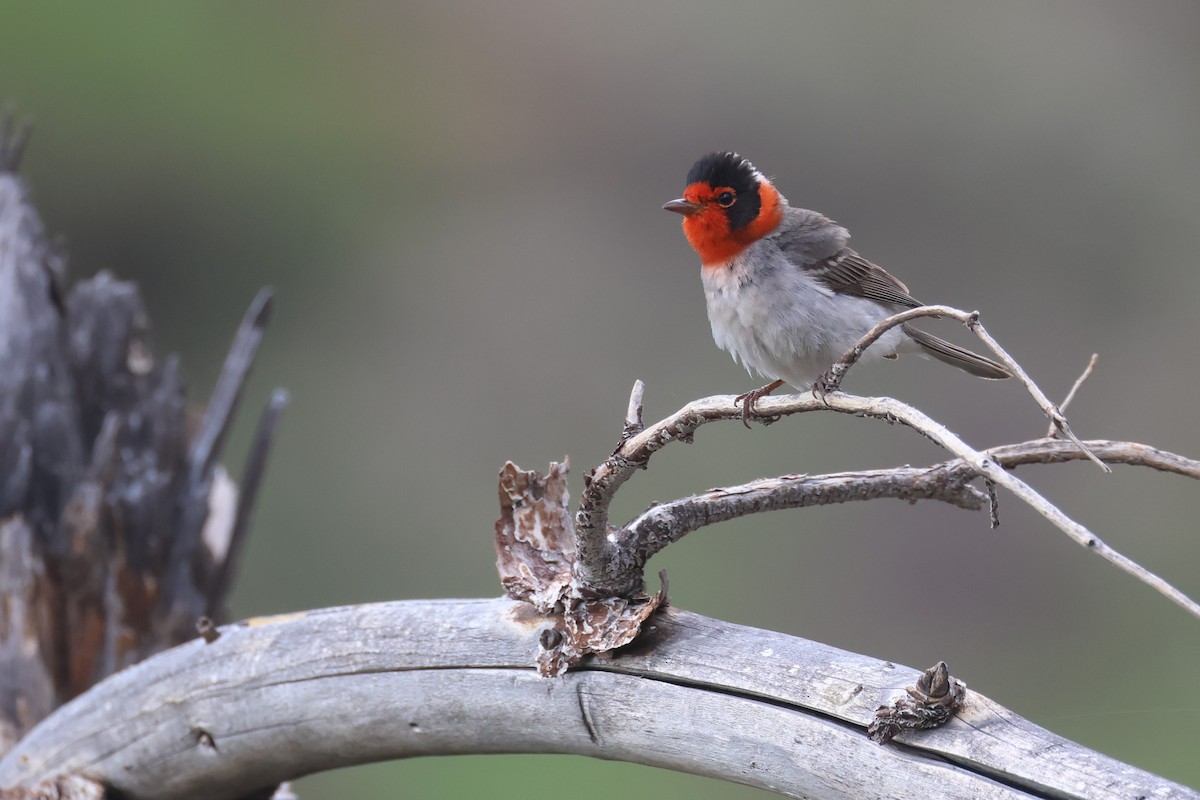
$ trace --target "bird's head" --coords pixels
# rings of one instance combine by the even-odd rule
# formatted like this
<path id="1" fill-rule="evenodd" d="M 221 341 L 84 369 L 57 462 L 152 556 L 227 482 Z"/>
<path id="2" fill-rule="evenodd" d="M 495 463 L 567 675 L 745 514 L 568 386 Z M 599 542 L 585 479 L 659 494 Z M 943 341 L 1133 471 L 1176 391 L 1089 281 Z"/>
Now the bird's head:
<path id="1" fill-rule="evenodd" d="M 683 197 L 665 203 L 663 209 L 682 214 L 685 235 L 705 266 L 725 264 L 755 241 L 775 230 L 781 222 L 786 201 L 769 180 L 748 160 L 733 152 L 714 152 L 701 157 L 689 171 Z"/>

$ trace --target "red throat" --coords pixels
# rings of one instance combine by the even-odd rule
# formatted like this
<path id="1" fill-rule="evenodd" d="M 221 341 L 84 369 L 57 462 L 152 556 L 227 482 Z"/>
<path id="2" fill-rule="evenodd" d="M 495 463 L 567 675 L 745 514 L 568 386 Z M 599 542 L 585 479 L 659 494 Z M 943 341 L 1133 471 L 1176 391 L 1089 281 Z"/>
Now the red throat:
<path id="1" fill-rule="evenodd" d="M 700 182 L 688 186 L 684 193 L 685 198 L 702 206 L 699 210 L 685 217 L 683 226 L 686 238 L 700 257 L 703 267 L 723 266 L 753 243 L 774 231 L 782 220 L 783 210 L 778 191 L 769 183 L 764 181 L 758 184 L 760 210 L 756 217 L 748 224 L 738 230 L 731 230 L 729 219 L 725 212 L 714 199 L 722 190 L 721 186 L 716 189 Z"/>

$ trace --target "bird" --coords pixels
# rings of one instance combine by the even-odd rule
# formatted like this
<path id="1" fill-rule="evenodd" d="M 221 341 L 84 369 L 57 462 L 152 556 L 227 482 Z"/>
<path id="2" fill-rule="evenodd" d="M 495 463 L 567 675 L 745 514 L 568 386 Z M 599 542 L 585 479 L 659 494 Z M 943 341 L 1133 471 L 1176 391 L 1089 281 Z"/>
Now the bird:
<path id="1" fill-rule="evenodd" d="M 757 401 L 786 383 L 801 391 L 812 389 L 824 395 L 825 381 L 833 364 L 878 322 L 902 310 L 921 306 L 901 281 L 848 246 L 849 231 L 819 212 L 791 206 L 774 184 L 747 159 L 735 152 L 727 151 L 704 154 L 689 171 L 683 196 L 665 203 L 661 208 L 683 215 L 683 234 L 701 259 L 701 273 L 713 340 L 746 368 L 772 382 L 737 397 L 746 425 Z M 905 324 L 890 329 L 863 353 L 863 362 L 915 352 L 947 363 L 977 377 L 997 380 L 1012 377 L 1004 365 Z"/>

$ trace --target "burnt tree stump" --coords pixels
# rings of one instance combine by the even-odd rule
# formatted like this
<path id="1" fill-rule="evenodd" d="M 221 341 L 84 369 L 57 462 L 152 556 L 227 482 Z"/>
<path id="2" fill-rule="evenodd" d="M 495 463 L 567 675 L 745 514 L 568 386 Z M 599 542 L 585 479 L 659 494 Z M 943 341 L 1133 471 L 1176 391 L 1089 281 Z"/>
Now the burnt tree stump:
<path id="1" fill-rule="evenodd" d="M 104 272 L 67 289 L 66 260 L 48 243 L 41 220 L 17 171 L 28 132 L 6 114 L 0 121 L 0 756 L 42 718 L 107 675 L 195 636 L 200 618 L 224 619 L 226 598 L 274 427 L 287 398 L 278 390 L 266 409 L 246 467 L 241 495 L 218 461 L 239 396 L 271 311 L 271 292 L 262 290 L 245 317 L 209 404 L 202 412 L 190 411 L 177 357 L 156 358 L 150 343 L 150 321 L 136 286 Z"/>

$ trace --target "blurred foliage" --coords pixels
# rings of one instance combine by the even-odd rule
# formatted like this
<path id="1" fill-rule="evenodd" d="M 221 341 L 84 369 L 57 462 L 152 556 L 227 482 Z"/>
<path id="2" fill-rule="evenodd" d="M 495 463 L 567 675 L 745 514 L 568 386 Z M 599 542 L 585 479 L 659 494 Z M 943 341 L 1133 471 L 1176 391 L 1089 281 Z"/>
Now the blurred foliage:
<path id="1" fill-rule="evenodd" d="M 25 172 L 78 277 L 107 267 L 142 284 L 162 351 L 180 351 L 196 402 L 203 402 L 237 321 L 258 286 L 275 285 L 279 303 L 232 453 L 274 385 L 293 391 L 235 600 L 239 615 L 388 598 L 493 595 L 494 473 L 506 458 L 530 468 L 569 452 L 578 474 L 611 450 L 633 379 L 648 381 L 647 416 L 659 417 L 698 395 L 740 392 L 755 385 L 710 344 L 694 257 L 660 203 L 675 196 L 694 157 L 713 148 L 738 148 L 775 178 L 794 204 L 820 209 L 852 229 L 857 248 L 903 278 L 918 297 L 973 308 L 1051 394 L 1061 396 L 1094 350 L 1101 366 L 1073 408 L 1072 424 L 1083 437 L 1129 438 L 1200 456 L 1195 410 L 1200 187 L 1199 6 L 1192 2 L 826 3 L 423 3 L 6 3 L 0 28 L 0 96 L 37 121 Z M 780 514 L 708 530 L 664 552 L 651 567 L 670 569 L 673 602 L 703 613 L 793 633 L 917 666 L 943 657 L 969 685 L 1062 734 L 1153 771 L 1200 786 L 1190 718 L 1200 639 L 1197 623 L 1002 497 L 1000 530 L 958 509 L 877 504 Z M 928 462 L 941 456 L 912 433 L 858 420 L 810 416 L 749 433 L 734 425 L 702 432 L 694 446 L 665 452 L 626 491 L 618 510 L 760 475 Z M 478 757 L 391 764 L 314 777 L 298 787 L 304 797 L 526 797 L 530 786 L 570 786 L 574 798 L 607 797 L 615 784 L 646 794 L 731 798 L 762 793 L 638 767 L 555 757 Z M 1083 464 L 1023 473 L 1114 546 L 1199 596 L 1195 485 L 1121 468 L 1110 478 Z M 1017 387 L 974 382 L 932 363 L 906 361 L 853 373 L 848 391 L 891 393 L 915 403 L 980 445 L 1035 436 L 1045 425 Z M 932 577 L 894 585 L 895 569 Z"/>

